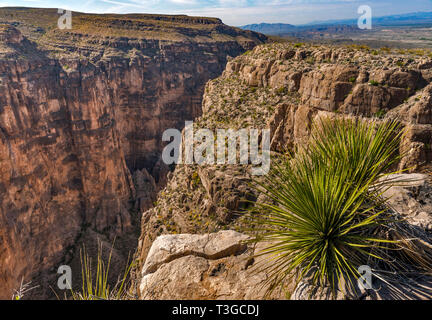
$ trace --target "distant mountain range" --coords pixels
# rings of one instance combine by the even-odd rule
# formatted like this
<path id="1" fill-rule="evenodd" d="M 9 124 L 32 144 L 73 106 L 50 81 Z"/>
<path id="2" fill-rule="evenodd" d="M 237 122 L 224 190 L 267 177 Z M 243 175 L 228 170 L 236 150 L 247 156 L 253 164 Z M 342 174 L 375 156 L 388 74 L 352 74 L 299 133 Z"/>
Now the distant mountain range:
<path id="1" fill-rule="evenodd" d="M 240 28 L 245 30 L 249 30 L 265 34 L 274 35 L 280 34 L 284 34 L 288 32 L 296 31 L 299 27 L 290 24 L 276 23 L 274 24 L 263 23 L 259 24 L 253 24 L 242 26 Z"/>
<path id="2" fill-rule="evenodd" d="M 350 26 L 357 25 L 357 19 L 347 19 L 343 20 L 338 20 L 318 21 L 303 25 L 296 26 L 291 24 L 277 23 L 271 24 L 267 23 L 253 24 L 242 26 L 240 26 L 241 29 L 254 31 L 269 35 L 283 35 L 306 31 L 311 29 L 322 28 L 327 28 L 330 26 L 338 26 L 343 25 Z M 373 25 L 377 26 L 396 26 L 411 25 L 432 24 L 432 12 L 418 12 L 416 13 L 412 13 L 397 15 L 393 15 L 373 18 Z"/>

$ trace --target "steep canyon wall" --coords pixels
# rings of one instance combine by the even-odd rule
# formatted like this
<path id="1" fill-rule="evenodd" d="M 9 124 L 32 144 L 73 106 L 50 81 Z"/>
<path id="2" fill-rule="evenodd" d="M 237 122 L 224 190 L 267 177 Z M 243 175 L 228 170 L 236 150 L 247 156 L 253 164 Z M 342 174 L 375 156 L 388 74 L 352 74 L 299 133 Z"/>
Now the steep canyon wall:
<path id="1" fill-rule="evenodd" d="M 217 21 L 203 19 L 195 25 L 211 25 L 211 32 L 220 35 L 225 40 L 160 40 L 149 37 L 102 36 L 80 32 L 81 23 L 76 27 L 78 31 L 59 31 L 44 25 L 40 36 L 29 29 L 25 19 L 9 18 L 4 12 L 0 12 L 8 23 L 0 24 L 0 298 L 9 298 L 22 279 L 26 281 L 35 278 L 40 286 L 34 293 L 37 297 L 50 296 L 49 286 L 53 286 L 58 265 L 76 260 L 78 243 L 95 242 L 99 236 L 111 243 L 116 236 L 123 247 L 132 251 L 136 246 L 138 213 L 152 206 L 156 190 L 163 186 L 168 169 L 159 161 L 162 145 L 161 133 L 168 128 L 182 128 L 184 121 L 193 119 L 201 114 L 201 102 L 205 83 L 222 72 L 229 57 L 234 57 L 264 41 L 265 37 L 232 29 Z M 121 262 L 124 252 L 119 251 L 117 259 Z M 116 19 L 107 23 L 115 26 L 120 19 Z M 196 24 L 185 19 L 182 23 Z M 90 18 L 82 15 L 83 22 Z M 132 21 L 131 28 L 139 23 Z M 11 24 L 11 19 L 21 21 Z"/>

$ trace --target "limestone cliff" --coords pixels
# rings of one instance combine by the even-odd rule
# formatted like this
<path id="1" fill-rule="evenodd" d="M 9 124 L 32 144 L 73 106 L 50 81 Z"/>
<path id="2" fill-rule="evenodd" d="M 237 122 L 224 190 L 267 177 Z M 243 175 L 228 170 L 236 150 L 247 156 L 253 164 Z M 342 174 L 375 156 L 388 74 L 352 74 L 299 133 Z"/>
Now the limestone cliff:
<path id="1" fill-rule="evenodd" d="M 76 264 L 78 244 L 86 243 L 90 248 L 96 244 L 97 236 L 109 244 L 117 237 L 117 261 L 120 265 L 129 252 L 135 251 L 139 220 L 137 212 L 146 210 L 153 205 L 155 193 L 164 183 L 168 169 L 159 159 L 162 146 L 161 133 L 168 128 L 182 128 L 185 120 L 191 120 L 200 115 L 203 90 L 207 81 L 220 75 L 230 57 L 236 56 L 266 40 L 265 36 L 228 27 L 218 19 L 141 15 L 89 15 L 74 13 L 72 30 L 58 30 L 57 25 L 57 10 L 2 8 L 0 12 L 0 116 L 0 298 L 9 298 L 22 279 L 26 281 L 36 277 L 35 284 L 41 285 L 34 293 L 38 298 L 52 294 L 48 286 L 55 286 L 56 271 L 59 264 Z"/>

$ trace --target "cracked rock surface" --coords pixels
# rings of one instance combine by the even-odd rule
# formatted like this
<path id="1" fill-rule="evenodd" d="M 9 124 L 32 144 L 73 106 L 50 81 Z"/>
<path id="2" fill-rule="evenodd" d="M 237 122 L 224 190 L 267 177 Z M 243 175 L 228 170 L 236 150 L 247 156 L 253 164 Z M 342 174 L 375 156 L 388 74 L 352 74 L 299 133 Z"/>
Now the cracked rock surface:
<path id="1" fill-rule="evenodd" d="M 253 259 L 253 255 L 260 250 L 244 243 L 248 236 L 231 230 L 202 235 L 194 235 L 188 234 L 161 236 L 155 240 L 142 270 L 142 279 L 140 283 L 140 294 L 142 299 L 202 300 L 207 299 L 245 299 L 249 300 L 262 299 L 265 293 L 265 289 L 263 285 L 268 276 L 255 267 L 261 258 Z M 274 292 L 270 298 L 277 299 L 286 299 L 285 292 L 281 290 Z"/>

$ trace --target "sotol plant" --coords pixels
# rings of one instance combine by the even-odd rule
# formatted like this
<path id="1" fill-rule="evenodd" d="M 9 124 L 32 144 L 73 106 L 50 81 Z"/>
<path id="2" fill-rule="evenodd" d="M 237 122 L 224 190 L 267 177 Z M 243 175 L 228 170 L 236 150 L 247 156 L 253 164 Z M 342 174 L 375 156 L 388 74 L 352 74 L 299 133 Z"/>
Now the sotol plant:
<path id="1" fill-rule="evenodd" d="M 320 286 L 330 286 L 334 293 L 343 283 L 352 289 L 353 279 L 359 278 L 358 267 L 367 264 L 375 266 L 379 265 L 390 271 L 401 270 L 407 265 L 403 261 L 416 262 L 420 266 L 430 266 L 431 258 L 430 252 L 423 257 L 416 253 L 415 244 L 407 239 L 413 236 L 397 226 L 397 217 L 389 211 L 381 194 L 392 185 L 393 181 L 389 176 L 392 168 L 400 159 L 398 148 L 403 135 L 402 127 L 395 121 L 379 122 L 367 122 L 360 119 L 323 119 L 315 124 L 309 145 L 291 156 L 274 165 L 269 175 L 256 184 L 268 200 L 258 204 L 252 209 L 247 220 L 248 229 L 253 235 L 252 242 L 264 242 L 269 245 L 259 254 L 266 256 L 260 269 L 269 274 L 268 293 L 279 287 L 288 279 L 295 277 L 298 282 L 306 278 L 314 284 Z M 396 251 L 402 262 L 395 262 L 393 254 Z"/>
<path id="2" fill-rule="evenodd" d="M 109 280 L 109 273 L 111 265 L 111 261 L 114 245 L 112 247 L 107 262 L 104 261 L 102 252 L 103 252 L 102 243 L 99 242 L 98 247 L 98 252 L 96 266 L 96 270 L 93 269 L 92 261 L 87 252 L 84 246 L 80 251 L 80 256 L 82 272 L 82 286 L 81 291 L 77 291 L 71 290 L 71 295 L 73 300 L 125 300 L 129 299 L 128 291 L 129 278 L 130 272 L 133 267 L 133 263 L 128 264 L 124 271 L 123 275 L 119 276 L 116 284 L 114 287 L 110 287 Z"/>

